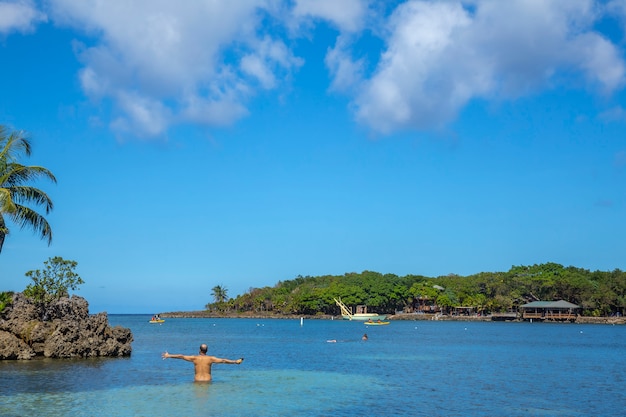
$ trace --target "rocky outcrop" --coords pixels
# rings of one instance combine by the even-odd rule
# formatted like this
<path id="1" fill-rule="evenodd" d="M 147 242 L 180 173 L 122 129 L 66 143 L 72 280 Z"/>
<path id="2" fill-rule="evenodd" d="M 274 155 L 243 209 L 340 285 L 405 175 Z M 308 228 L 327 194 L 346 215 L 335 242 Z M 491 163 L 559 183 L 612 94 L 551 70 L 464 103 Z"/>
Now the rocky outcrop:
<path id="1" fill-rule="evenodd" d="M 130 356 L 133 337 L 130 329 L 119 326 L 111 327 L 108 322 L 107 312 L 89 315 L 87 300 L 79 296 L 63 297 L 44 308 L 35 304 L 21 293 L 15 293 L 12 302 L 0 315 L 0 359 L 30 359 L 38 356 L 50 358 L 65 358 L 111 356 L 115 357 Z"/>

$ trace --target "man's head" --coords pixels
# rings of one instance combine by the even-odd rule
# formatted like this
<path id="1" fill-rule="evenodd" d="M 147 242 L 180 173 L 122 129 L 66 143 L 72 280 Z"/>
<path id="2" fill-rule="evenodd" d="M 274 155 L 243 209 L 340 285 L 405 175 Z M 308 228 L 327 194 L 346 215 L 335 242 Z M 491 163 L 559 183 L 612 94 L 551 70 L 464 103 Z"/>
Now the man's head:
<path id="1" fill-rule="evenodd" d="M 201 344 L 199 349 L 201 354 L 206 354 L 208 350 L 208 346 L 205 344 Z"/>

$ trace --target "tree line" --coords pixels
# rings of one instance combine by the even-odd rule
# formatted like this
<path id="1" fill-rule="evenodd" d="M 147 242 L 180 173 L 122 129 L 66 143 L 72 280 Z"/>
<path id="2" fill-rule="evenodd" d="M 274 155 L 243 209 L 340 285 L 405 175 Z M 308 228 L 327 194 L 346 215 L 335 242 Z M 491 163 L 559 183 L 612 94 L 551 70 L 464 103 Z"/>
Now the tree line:
<path id="1" fill-rule="evenodd" d="M 626 274 L 618 269 L 611 271 L 593 271 L 551 263 L 531 266 L 513 266 L 508 272 L 483 272 L 468 276 L 451 275 L 434 278 L 417 275 L 400 276 L 368 271 L 334 276 L 302 277 L 280 282 L 273 287 L 252 288 L 247 292 L 232 299 L 228 298 L 226 287 L 219 285 L 213 288 L 214 302 L 206 305 L 207 310 L 288 314 L 339 314 L 333 298 L 340 298 L 349 306 L 366 305 L 372 310 L 380 313 L 409 312 L 447 312 L 456 307 L 472 307 L 479 313 L 494 313 L 510 311 L 529 301 L 562 299 L 582 306 L 585 315 L 602 316 L 626 313 Z M 50 244 L 52 240 L 52 230 L 44 215 L 53 210 L 53 203 L 47 193 L 30 184 L 43 179 L 56 184 L 56 177 L 47 169 L 41 166 L 21 164 L 22 160 L 31 156 L 32 150 L 30 140 L 25 132 L 12 130 L 0 125 L 0 252 L 10 232 L 9 223 L 22 229 L 29 228 Z M 33 296 L 45 295 L 46 281 L 38 281 L 42 276 L 30 275 L 34 282 Z M 11 293 L 0 293 L 0 312 L 10 299 Z M 36 211 L 36 207 L 43 208 L 43 213 Z M 58 257 L 57 263 L 66 261 Z"/>
<path id="2" fill-rule="evenodd" d="M 212 295 L 214 301 L 206 305 L 206 309 L 213 312 L 251 312 L 263 314 L 306 315 L 336 315 L 340 313 L 334 299 L 339 297 L 347 306 L 365 305 L 372 311 L 385 314 L 431 312 L 449 313 L 459 307 L 472 307 L 476 313 L 486 314 L 516 311 L 519 306 L 534 301 L 566 300 L 582 307 L 584 316 L 608 316 L 626 313 L 626 273 L 618 269 L 611 271 L 592 271 L 571 266 L 567 267 L 556 263 L 546 263 L 529 266 L 514 266 L 507 272 L 484 272 L 467 276 L 451 274 L 434 278 L 418 275 L 400 276 L 369 271 L 341 275 L 309 276 L 299 276 L 291 280 L 280 281 L 273 287 L 254 288 L 234 298 L 229 298 L 225 287 L 220 285 L 213 288 Z"/>

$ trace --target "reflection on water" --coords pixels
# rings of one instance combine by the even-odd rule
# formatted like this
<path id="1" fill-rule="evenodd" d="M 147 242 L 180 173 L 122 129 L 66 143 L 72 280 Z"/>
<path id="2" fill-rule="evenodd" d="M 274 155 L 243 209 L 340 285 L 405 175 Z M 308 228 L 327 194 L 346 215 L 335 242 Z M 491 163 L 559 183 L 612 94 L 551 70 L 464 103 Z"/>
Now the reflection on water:
<path id="1" fill-rule="evenodd" d="M 0 416 L 162 416 L 339 415 L 432 416 L 535 415 L 558 416 L 620 415 L 626 402 L 623 388 L 626 377 L 626 327 L 610 326 L 501 323 L 396 322 L 388 326 L 367 329 L 369 341 L 361 341 L 364 325 L 352 322 L 312 320 L 300 325 L 299 320 L 169 319 L 161 326 L 148 325 L 144 316 L 110 316 L 110 322 L 131 328 L 135 337 L 132 358 L 68 360 L 1 361 Z M 193 365 L 184 361 L 161 360 L 160 352 L 195 354 L 201 342 L 209 343 L 209 354 L 230 358 L 246 357 L 242 365 L 214 364 L 212 384 L 193 383 Z"/>

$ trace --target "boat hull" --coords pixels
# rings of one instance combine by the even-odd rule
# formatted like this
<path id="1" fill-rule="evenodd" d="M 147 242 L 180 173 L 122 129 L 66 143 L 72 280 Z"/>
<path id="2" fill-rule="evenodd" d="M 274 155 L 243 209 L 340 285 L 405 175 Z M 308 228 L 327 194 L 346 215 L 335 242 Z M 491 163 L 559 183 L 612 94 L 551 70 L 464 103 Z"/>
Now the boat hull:
<path id="1" fill-rule="evenodd" d="M 390 322 L 386 321 L 387 322 L 381 321 L 373 321 L 371 322 L 367 321 L 363 323 L 368 326 L 376 326 L 389 325 Z"/>
<path id="2" fill-rule="evenodd" d="M 363 314 L 354 314 L 350 316 L 348 315 L 342 315 L 343 320 L 362 321 L 366 321 L 370 320 L 375 321 L 380 320 L 384 320 L 386 319 L 386 315 L 381 315 L 373 313 L 367 313 Z"/>
<path id="3" fill-rule="evenodd" d="M 162 320 L 163 319 L 159 320 L 150 320 L 149 323 L 162 323 L 166 320 Z"/>

